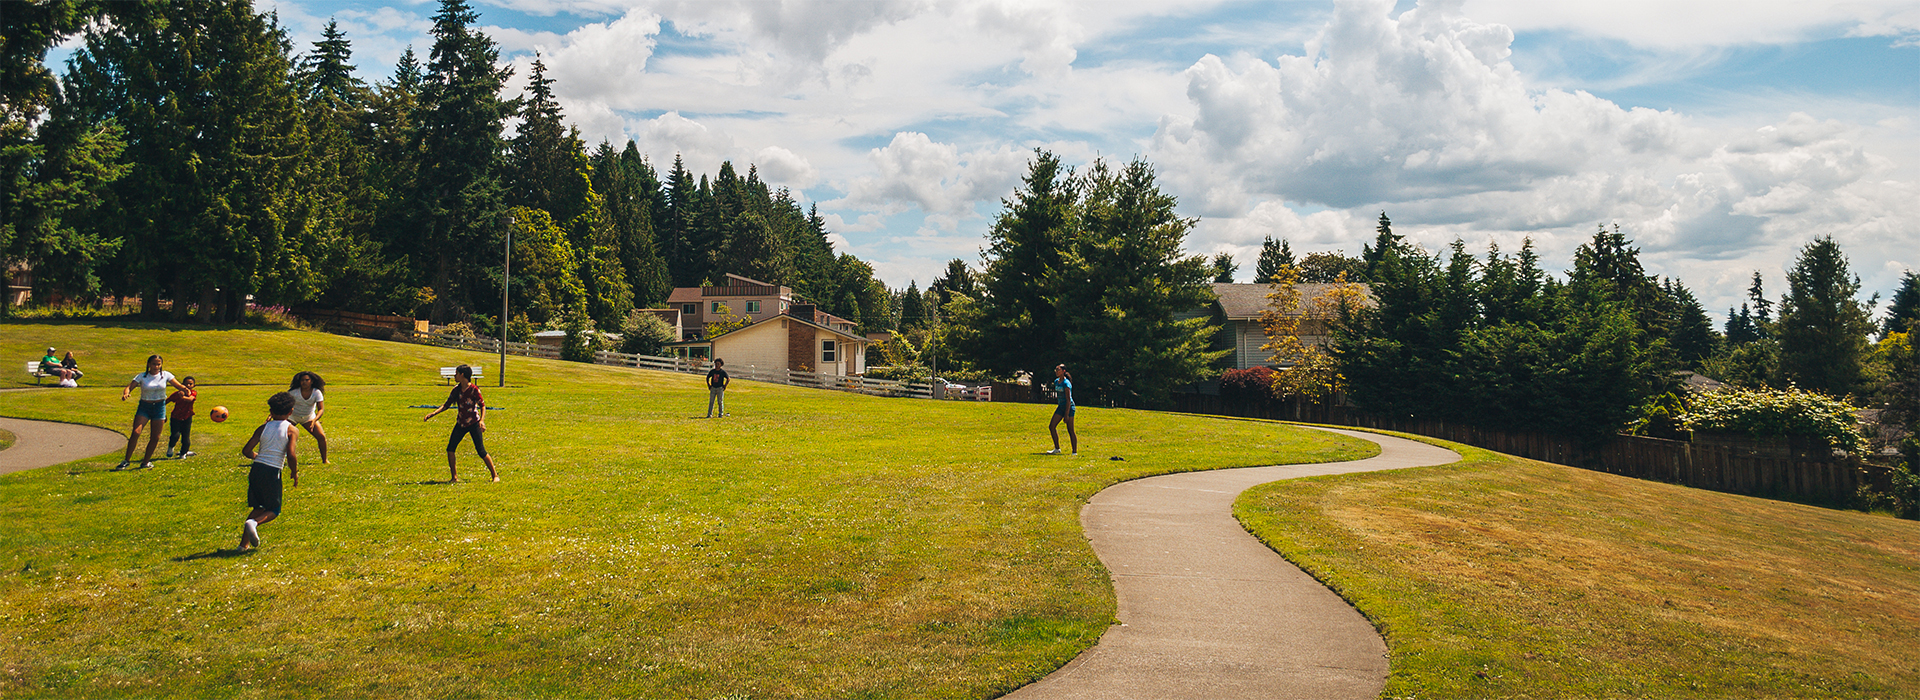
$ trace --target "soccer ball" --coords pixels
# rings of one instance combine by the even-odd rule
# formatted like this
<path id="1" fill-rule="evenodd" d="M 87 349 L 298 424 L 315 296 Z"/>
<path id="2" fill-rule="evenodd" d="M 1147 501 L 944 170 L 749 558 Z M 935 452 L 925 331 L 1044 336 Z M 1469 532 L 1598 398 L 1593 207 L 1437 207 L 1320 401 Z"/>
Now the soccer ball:
<path id="1" fill-rule="evenodd" d="M 222 406 L 215 406 L 210 412 L 210 419 L 216 423 L 225 421 L 228 417 L 229 413 L 226 407 Z"/>

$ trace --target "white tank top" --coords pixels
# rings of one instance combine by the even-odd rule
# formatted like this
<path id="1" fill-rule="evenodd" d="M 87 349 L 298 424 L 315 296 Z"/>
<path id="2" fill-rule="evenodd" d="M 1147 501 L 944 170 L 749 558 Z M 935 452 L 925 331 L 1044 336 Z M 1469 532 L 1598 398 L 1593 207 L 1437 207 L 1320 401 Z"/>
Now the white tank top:
<path id="1" fill-rule="evenodd" d="M 271 420 L 262 426 L 259 447 L 254 462 L 278 469 L 283 467 L 289 441 L 288 431 L 294 424 L 284 420 Z"/>

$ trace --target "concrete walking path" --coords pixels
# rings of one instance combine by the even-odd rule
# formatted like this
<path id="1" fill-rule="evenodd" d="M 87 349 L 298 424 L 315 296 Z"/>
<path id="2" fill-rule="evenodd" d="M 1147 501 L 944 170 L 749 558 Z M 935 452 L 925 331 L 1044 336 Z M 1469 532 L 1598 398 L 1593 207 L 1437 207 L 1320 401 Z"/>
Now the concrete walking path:
<path id="1" fill-rule="evenodd" d="M 0 418 L 0 428 L 12 433 L 17 437 L 12 447 L 0 451 L 0 475 L 59 464 L 124 450 L 127 438 L 120 433 L 95 427 L 65 423 L 8 418 Z"/>
<path id="2" fill-rule="evenodd" d="M 1116 484 L 1093 496 L 1081 512 L 1083 527 L 1096 552 L 1114 578 L 1119 624 L 1110 627 L 1096 646 L 1045 678 L 1005 696 L 1016 700 L 1097 699 L 1378 698 L 1387 674 L 1387 649 L 1370 622 L 1339 597 L 1247 533 L 1230 511 L 1240 492 L 1258 484 L 1291 478 L 1444 464 L 1461 459 L 1455 452 L 1414 441 L 1364 432 L 1322 429 L 1381 444 L 1380 456 L 1348 462 L 1228 469 L 1165 475 Z"/>

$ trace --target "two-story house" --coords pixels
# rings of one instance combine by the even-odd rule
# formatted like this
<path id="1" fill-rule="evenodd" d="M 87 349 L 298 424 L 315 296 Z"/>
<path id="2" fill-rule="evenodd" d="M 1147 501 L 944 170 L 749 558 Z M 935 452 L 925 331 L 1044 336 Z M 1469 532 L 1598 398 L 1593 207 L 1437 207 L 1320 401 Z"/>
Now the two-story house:
<path id="1" fill-rule="evenodd" d="M 742 318 L 753 324 L 787 313 L 797 301 L 791 288 L 762 282 L 734 274 L 725 274 L 722 286 L 674 288 L 667 302 L 667 310 L 678 312 L 678 324 L 681 331 L 680 341 L 704 340 L 706 324 L 722 321 L 730 317 Z M 854 332 L 858 323 L 816 310 L 814 314 L 823 325 L 849 333 Z"/>

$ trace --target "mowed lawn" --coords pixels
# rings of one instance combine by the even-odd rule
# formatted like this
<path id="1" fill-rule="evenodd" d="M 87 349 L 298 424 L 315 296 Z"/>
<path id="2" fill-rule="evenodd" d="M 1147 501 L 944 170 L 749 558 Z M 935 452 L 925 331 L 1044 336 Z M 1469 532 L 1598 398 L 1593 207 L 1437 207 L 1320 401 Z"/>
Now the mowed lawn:
<path id="1" fill-rule="evenodd" d="M 1696 490 L 1526 460 L 1433 440 L 1462 453 L 1464 461 L 1446 466 L 1279 482 L 1252 489 L 1236 503 L 1236 514 L 1264 541 L 1341 593 L 1381 628 L 1392 654 L 1386 698 L 1740 698 L 1920 698 L 1920 522 Z"/>
<path id="2" fill-rule="evenodd" d="M 18 368 L 50 345 L 79 352 L 86 388 L 0 392 L 0 415 L 73 421 L 127 431 L 133 409 L 118 393 L 151 352 L 166 356 L 168 370 L 203 381 L 193 460 L 164 460 L 151 469 L 111 472 L 119 454 L 0 477 L 0 697 L 341 697 L 979 698 L 995 696 L 1043 676 L 1095 642 L 1113 618 L 1112 587 L 1079 530 L 1078 511 L 1086 497 L 1119 480 L 1179 470 L 1362 458 L 1375 452 L 1371 444 L 1275 424 L 1083 407 L 1083 457 L 1045 456 L 1048 406 L 877 398 L 740 381 L 728 392 L 733 419 L 701 420 L 707 392 L 695 376 L 510 357 L 507 388 L 494 388 L 495 356 L 294 331 L 212 330 L 151 324 L 0 323 L 0 354 Z M 255 554 L 233 553 L 245 507 L 245 462 L 235 452 L 264 415 L 264 399 L 301 368 L 325 376 L 333 465 L 319 465 L 312 442 L 302 436 L 302 480 Z M 420 421 L 447 393 L 434 370 L 463 361 L 484 365 L 492 449 L 505 481 L 491 484 L 468 444 L 461 447 L 463 484 L 445 484 L 444 445 L 453 415 Z M 204 415 L 215 404 L 231 408 L 234 420 L 214 425 Z"/>

